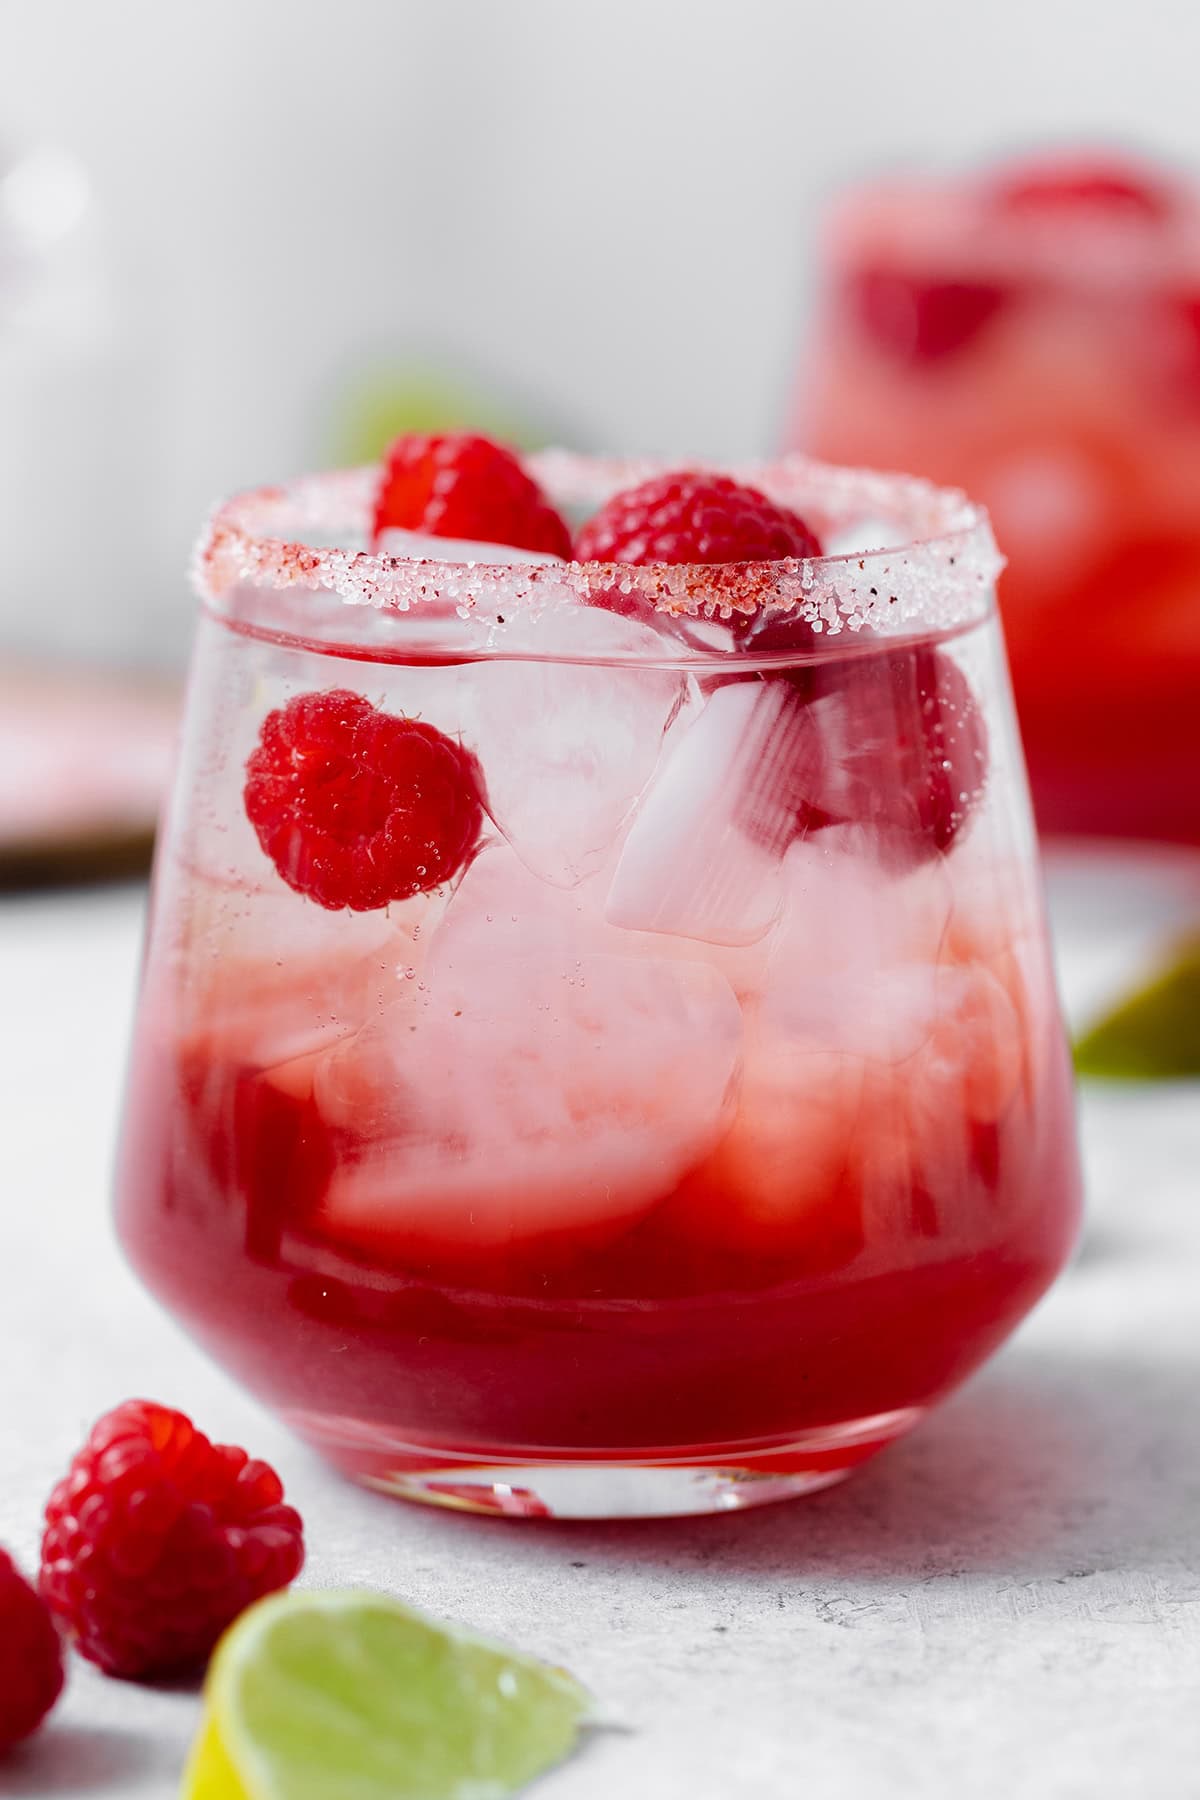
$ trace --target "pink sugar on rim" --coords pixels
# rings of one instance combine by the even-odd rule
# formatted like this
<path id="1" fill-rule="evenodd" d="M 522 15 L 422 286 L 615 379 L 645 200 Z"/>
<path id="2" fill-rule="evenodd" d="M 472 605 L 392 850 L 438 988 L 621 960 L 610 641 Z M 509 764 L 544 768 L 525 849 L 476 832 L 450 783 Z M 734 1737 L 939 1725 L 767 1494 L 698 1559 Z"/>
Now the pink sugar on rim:
<path id="1" fill-rule="evenodd" d="M 720 468 L 802 515 L 836 554 L 766 563 L 635 567 L 621 564 L 438 561 L 374 554 L 367 548 L 377 469 L 372 467 L 312 476 L 236 496 L 216 509 L 196 550 L 193 581 L 203 602 L 243 627 L 331 648 L 368 637 L 376 654 L 383 622 L 403 623 L 396 615 L 424 614 L 444 625 L 447 643 L 467 654 L 503 653 L 511 626 L 613 595 L 641 602 L 645 613 L 716 621 L 762 611 L 804 619 L 816 634 L 867 630 L 890 635 L 945 632 L 986 616 L 1001 563 L 985 512 L 960 493 L 907 476 L 831 467 L 795 454 L 765 463 Z M 683 464 L 658 460 L 589 458 L 554 449 L 527 456 L 525 466 L 553 502 L 581 517 L 624 488 Z M 347 608 L 367 609 L 363 612 L 352 626 Z M 686 467 L 716 469 L 710 462 L 690 462 Z"/>

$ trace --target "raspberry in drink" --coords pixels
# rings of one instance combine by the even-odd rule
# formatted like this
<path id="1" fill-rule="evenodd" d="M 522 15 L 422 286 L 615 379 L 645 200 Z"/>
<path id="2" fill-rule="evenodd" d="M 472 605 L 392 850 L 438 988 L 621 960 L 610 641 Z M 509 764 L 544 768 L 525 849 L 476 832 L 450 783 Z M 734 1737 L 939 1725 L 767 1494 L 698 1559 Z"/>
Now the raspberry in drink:
<path id="1" fill-rule="evenodd" d="M 959 497 L 908 479 L 853 474 L 796 459 L 733 474 L 539 456 L 509 470 L 495 500 L 496 447 L 459 437 L 401 445 L 384 469 L 318 478 L 232 501 L 215 516 L 197 562 L 203 599 L 179 782 L 162 833 L 117 1192 L 121 1235 L 143 1277 L 197 1337 L 327 1456 L 360 1480 L 413 1498 L 531 1516 L 703 1511 L 779 1498 L 826 1484 L 901 1434 L 987 1355 L 1048 1285 L 1070 1249 L 1079 1204 L 1071 1093 L 991 589 L 998 563 L 985 516 Z M 897 550 L 854 549 L 881 516 Z"/>

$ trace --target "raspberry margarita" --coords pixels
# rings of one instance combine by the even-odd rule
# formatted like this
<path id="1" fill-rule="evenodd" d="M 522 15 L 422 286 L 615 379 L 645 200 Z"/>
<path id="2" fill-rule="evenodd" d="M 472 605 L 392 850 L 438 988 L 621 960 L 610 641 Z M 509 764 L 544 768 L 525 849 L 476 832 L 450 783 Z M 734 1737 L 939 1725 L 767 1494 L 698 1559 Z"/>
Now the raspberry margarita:
<path id="1" fill-rule="evenodd" d="M 791 436 L 823 456 L 907 469 L 965 487 L 988 506 L 1009 563 L 999 594 L 1038 819 L 1044 829 L 1200 840 L 1200 740 L 1195 701 L 1200 682 L 1200 206 L 1195 195 L 1151 174 L 1110 163 L 1070 161 L 1015 169 L 988 180 L 887 183 L 852 192 L 836 208 L 828 233 L 826 301 Z"/>
<path id="2" fill-rule="evenodd" d="M 414 1497 L 513 1513 L 605 1514 L 739 1506 L 820 1486 L 893 1439 L 985 1356 L 1043 1291 L 1069 1251 L 1078 1207 L 1071 1097 L 991 590 L 998 564 L 985 517 L 952 492 L 790 460 L 732 477 L 542 456 L 498 479 L 481 450 L 457 439 L 400 446 L 386 471 L 329 476 L 245 497 L 218 512 L 197 562 L 203 606 L 178 789 L 162 837 L 119 1180 L 119 1226 L 141 1273 L 197 1336 L 326 1454 L 360 1479 Z M 866 555 L 849 548 L 882 515 L 904 549 Z M 503 529 L 522 552 L 451 540 Z M 566 529 L 549 501 L 585 520 L 569 561 Z"/>

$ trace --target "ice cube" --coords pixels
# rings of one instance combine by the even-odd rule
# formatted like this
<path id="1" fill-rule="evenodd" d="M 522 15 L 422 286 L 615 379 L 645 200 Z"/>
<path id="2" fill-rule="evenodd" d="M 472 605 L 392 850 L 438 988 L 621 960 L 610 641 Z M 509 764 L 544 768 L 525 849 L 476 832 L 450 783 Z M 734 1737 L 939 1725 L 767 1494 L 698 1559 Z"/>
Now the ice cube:
<path id="1" fill-rule="evenodd" d="M 895 1244 L 923 1236 L 947 1238 L 966 1209 L 975 1129 L 993 1127 L 1014 1101 L 1023 1067 L 1017 1014 L 999 981 L 983 966 L 912 962 L 875 967 L 867 949 L 859 963 L 817 972 L 777 968 L 745 1050 L 740 1096 L 733 1125 L 698 1178 L 681 1196 L 680 1230 L 731 1249 L 773 1242 L 812 1262 L 856 1253 L 864 1244 Z"/>
<path id="2" fill-rule="evenodd" d="M 329 913 L 314 907 L 297 907 L 290 893 L 282 903 L 270 894 L 228 915 L 204 913 L 193 924 L 207 939 L 208 956 L 194 956 L 194 977 L 175 1006 L 184 1042 L 205 1046 L 207 1058 L 224 1064 L 266 1068 L 287 1064 L 354 1031 L 396 992 L 408 969 L 417 967 L 432 936 L 432 926 L 445 902 L 445 895 L 423 896 L 389 913 Z"/>
<path id="3" fill-rule="evenodd" d="M 935 963 L 954 911 L 955 889 L 943 861 L 931 860 L 899 874 L 882 869 L 877 860 L 865 853 L 861 836 L 850 826 L 826 829 L 793 846 L 785 862 L 786 909 L 772 954 L 781 963 L 795 962 L 797 973 L 818 963 L 822 969 L 857 965 L 870 969 L 912 961 Z"/>
<path id="4" fill-rule="evenodd" d="M 705 1163 L 695 1169 L 662 1214 L 662 1225 L 685 1241 L 736 1255 L 786 1254 L 792 1267 L 825 1272 L 849 1262 L 862 1248 L 861 1212 L 844 1178 L 863 1122 L 866 1069 L 862 1059 L 828 1050 L 819 1042 L 761 1034 L 747 1047 L 740 1098 L 732 1125 Z"/>
<path id="5" fill-rule="evenodd" d="M 431 985 L 448 977 L 468 980 L 472 969 L 509 957 L 554 955 L 564 967 L 570 960 L 589 955 L 639 956 L 695 961 L 699 953 L 693 940 L 630 932 L 604 918 L 611 863 L 594 878 L 572 889 L 555 887 L 531 874 L 504 841 L 495 841 L 477 857 L 456 888 L 431 943 L 427 977 Z M 702 958 L 724 976 L 736 996 L 750 1000 L 761 991 L 771 939 L 746 947 L 705 946 Z"/>
<path id="6" fill-rule="evenodd" d="M 428 979 L 431 985 L 472 981 L 475 971 L 512 958 L 549 957 L 565 968 L 572 958 L 591 953 L 628 954 L 627 936 L 605 922 L 601 910 L 602 893 L 593 882 L 569 889 L 553 886 L 531 873 L 508 844 L 496 840 L 478 855 L 457 886 L 429 947 Z"/>
<path id="7" fill-rule="evenodd" d="M 720 686 L 676 743 L 641 804 L 624 843 L 609 892 L 606 917 L 626 929 L 673 934 L 720 945 L 748 945 L 762 938 L 778 915 L 782 897 L 781 867 L 786 851 L 805 828 L 806 798 L 819 790 L 823 751 L 804 704 L 788 680 L 751 680 Z"/>
<path id="8" fill-rule="evenodd" d="M 407 559 L 505 566 L 528 563 L 536 564 L 559 563 L 565 559 L 548 552 L 531 550 L 510 545 L 430 535 L 392 527 L 380 534 L 377 549 L 380 555 Z"/>
<path id="9" fill-rule="evenodd" d="M 563 887 L 574 887 L 601 866 L 633 805 L 655 770 L 665 735 L 695 691 L 682 672 L 661 666 L 678 657 L 678 646 L 646 624 L 598 608 L 559 604 L 534 616 L 505 621 L 497 659 L 473 664 L 461 672 L 462 737 L 483 763 L 489 816 L 528 868 L 542 879 Z"/>
<path id="10" fill-rule="evenodd" d="M 916 1058 L 923 1050 L 933 1030 L 936 1015 L 937 971 L 932 965 L 913 965 L 899 970 L 876 969 L 868 962 L 833 973 L 811 972 L 791 996 L 787 1011 L 788 1032 L 803 1040 L 819 1043 L 832 1053 L 855 1057 L 880 1067 L 895 1068 Z M 783 1009 L 767 1008 L 767 1017 L 774 1022 Z"/>
<path id="11" fill-rule="evenodd" d="M 316 1104 L 341 1143 L 357 1144 L 336 1169 L 320 1211 L 324 1230 L 340 1242 L 396 1258 L 469 1259 L 551 1236 L 581 1244 L 603 1242 L 672 1191 L 686 1168 L 709 1151 L 728 1123 L 741 1042 L 741 1013 L 725 980 L 705 964 L 605 955 L 547 955 L 483 960 L 403 994 L 382 1016 L 324 1057 L 313 1081 Z"/>
<path id="12" fill-rule="evenodd" d="M 912 1054 L 891 1064 L 876 1060 L 868 1064 L 867 1108 L 857 1145 L 856 1172 L 868 1235 L 874 1240 L 936 1238 L 943 1247 L 957 1239 L 977 1237 L 981 1222 L 969 1203 L 977 1182 L 972 1173 L 977 1131 L 995 1128 L 1015 1099 L 1024 1071 L 1022 1035 L 1016 1010 L 1000 981 L 982 965 L 940 965 L 930 985 L 921 970 L 895 970 L 879 985 L 879 1013 L 895 1020 L 895 1042 L 915 1032 L 920 1040 Z"/>

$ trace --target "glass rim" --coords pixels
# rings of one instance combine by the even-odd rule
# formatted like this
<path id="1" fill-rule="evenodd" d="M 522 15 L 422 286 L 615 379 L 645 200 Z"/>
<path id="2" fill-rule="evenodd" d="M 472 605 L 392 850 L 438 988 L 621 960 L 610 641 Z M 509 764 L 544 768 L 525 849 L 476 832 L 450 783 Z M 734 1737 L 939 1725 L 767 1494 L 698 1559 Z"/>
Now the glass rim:
<path id="1" fill-rule="evenodd" d="M 1075 214 L 1060 209 L 1007 211 L 995 205 L 995 178 L 1004 168 L 982 174 L 965 169 L 946 172 L 933 167 L 894 174 L 883 173 L 839 185 L 825 199 L 821 231 L 827 261 L 836 271 L 877 266 L 944 280 L 984 279 L 1006 285 L 1037 285 L 1056 292 L 1122 295 L 1165 288 L 1168 299 L 1179 282 L 1188 298 L 1200 275 L 1200 212 L 1183 181 L 1157 172 L 1158 184 L 1173 202 L 1167 213 L 1152 217 L 1133 210 L 1110 212 L 1082 205 Z"/>
<path id="2" fill-rule="evenodd" d="M 495 653 L 510 624 L 620 595 L 622 608 L 638 616 L 722 624 L 736 614 L 803 621 L 817 638 L 867 631 L 890 637 L 941 634 L 986 619 L 994 608 L 994 583 L 1003 566 L 986 511 L 960 491 L 906 475 L 839 467 L 795 453 L 752 463 L 588 456 L 553 448 L 521 457 L 523 465 L 551 501 L 566 509 L 594 509 L 622 489 L 683 468 L 731 476 L 800 513 L 826 540 L 858 522 L 891 541 L 833 550 L 818 557 L 729 564 L 633 564 L 561 561 L 473 561 L 387 554 L 368 548 L 372 500 L 380 471 L 375 465 L 308 476 L 235 494 L 214 509 L 194 552 L 193 586 L 205 606 L 253 631 L 305 641 L 312 627 L 315 647 L 332 650 L 331 629 L 351 648 L 368 635 L 363 611 L 401 626 L 406 617 L 457 618 L 463 655 Z M 476 629 L 487 641 L 463 643 L 463 623 Z M 282 628 L 277 602 L 291 603 L 291 621 Z M 356 654 L 380 654 L 377 639 Z M 684 653 L 691 660 L 705 650 L 694 643 Z M 729 646 L 707 652 L 727 662 Z M 390 661 L 403 649 L 402 638 L 392 642 Z"/>

